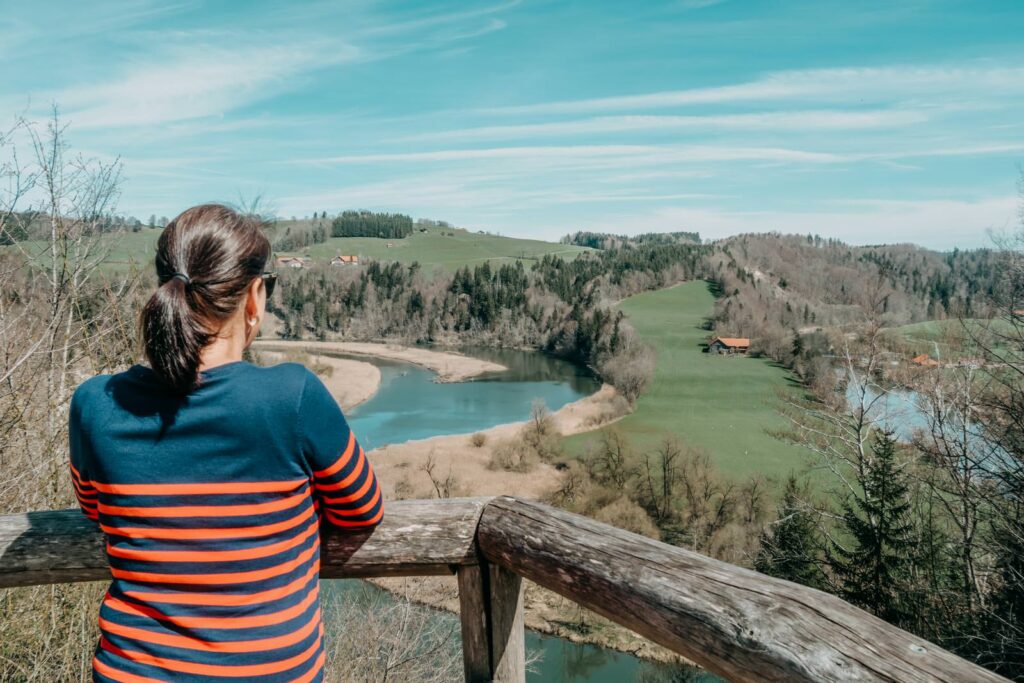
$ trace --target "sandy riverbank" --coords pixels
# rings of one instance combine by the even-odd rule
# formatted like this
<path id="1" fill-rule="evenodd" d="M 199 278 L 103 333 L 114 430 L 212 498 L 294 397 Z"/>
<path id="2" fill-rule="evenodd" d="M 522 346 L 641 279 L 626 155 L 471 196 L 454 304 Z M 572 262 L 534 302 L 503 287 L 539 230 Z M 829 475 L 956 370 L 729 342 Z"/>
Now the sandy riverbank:
<path id="1" fill-rule="evenodd" d="M 543 498 L 559 485 L 560 475 L 550 464 L 541 463 L 529 472 L 521 473 L 488 468 L 492 452 L 501 442 L 515 438 L 526 422 L 504 424 L 479 432 L 484 437 L 484 444 L 478 447 L 472 444 L 473 434 L 448 435 L 381 447 L 370 453 L 371 460 L 388 498 L 429 498 L 437 495 L 429 476 L 422 468 L 428 457 L 434 462 L 434 477 L 446 478 L 450 472 L 455 479 L 455 496 L 514 495 L 537 499 Z M 553 414 L 554 423 L 563 435 L 577 434 L 607 423 L 618 410 L 615 391 L 610 385 L 604 385 L 595 393 L 565 406 Z"/>
<path id="2" fill-rule="evenodd" d="M 416 364 L 436 372 L 438 382 L 458 382 L 465 381 L 482 374 L 505 371 L 507 368 L 499 364 L 448 351 L 444 352 L 422 348 L 388 344 L 356 342 L 326 341 L 322 342 L 308 341 L 264 340 L 260 339 L 253 343 L 254 350 L 276 350 L 280 351 L 299 350 L 311 353 L 319 352 L 323 353 L 330 352 L 387 359 Z"/>
<path id="3" fill-rule="evenodd" d="M 293 349 L 287 352 L 258 348 L 259 365 L 273 364 L 289 361 L 301 362 L 317 374 L 343 410 L 348 410 L 366 401 L 376 393 L 381 381 L 381 373 L 378 367 L 368 362 L 309 353 L 304 349 Z"/>

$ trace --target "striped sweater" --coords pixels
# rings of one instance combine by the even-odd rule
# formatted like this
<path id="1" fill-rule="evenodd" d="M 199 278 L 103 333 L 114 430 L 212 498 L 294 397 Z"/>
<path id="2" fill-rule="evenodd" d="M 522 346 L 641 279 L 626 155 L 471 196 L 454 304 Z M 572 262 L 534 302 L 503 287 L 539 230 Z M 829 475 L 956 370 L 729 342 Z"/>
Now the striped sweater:
<path id="1" fill-rule="evenodd" d="M 103 529 L 113 579 L 100 607 L 99 624 L 102 635 L 93 661 L 94 681 L 136 683 L 155 681 L 228 681 L 309 682 L 323 680 L 324 647 L 319 594 L 319 530 L 322 523 L 357 531 L 377 525 L 383 513 L 381 493 L 371 467 L 337 405 L 318 378 L 300 365 L 288 363 L 264 369 L 240 360 L 203 372 L 201 385 L 182 400 L 168 393 L 151 370 L 138 365 L 121 374 L 91 378 L 77 389 L 70 407 L 71 477 L 82 511 Z"/>

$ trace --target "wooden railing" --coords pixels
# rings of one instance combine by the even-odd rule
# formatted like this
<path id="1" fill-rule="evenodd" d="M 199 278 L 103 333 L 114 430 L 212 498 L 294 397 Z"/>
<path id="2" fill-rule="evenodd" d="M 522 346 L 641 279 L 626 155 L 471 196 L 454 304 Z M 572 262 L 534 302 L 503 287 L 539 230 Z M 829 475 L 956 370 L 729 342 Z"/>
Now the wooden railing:
<path id="1" fill-rule="evenodd" d="M 330 578 L 457 574 L 466 681 L 524 682 L 523 577 L 567 597 L 733 681 L 998 681 L 1002 678 L 924 640 L 900 630 L 829 594 L 763 575 L 540 504 L 509 497 L 389 502 L 383 523 L 371 533 L 348 534 L 324 530 L 320 576 Z M 102 533 L 76 509 L 0 516 L 0 588 L 109 579 Z"/>

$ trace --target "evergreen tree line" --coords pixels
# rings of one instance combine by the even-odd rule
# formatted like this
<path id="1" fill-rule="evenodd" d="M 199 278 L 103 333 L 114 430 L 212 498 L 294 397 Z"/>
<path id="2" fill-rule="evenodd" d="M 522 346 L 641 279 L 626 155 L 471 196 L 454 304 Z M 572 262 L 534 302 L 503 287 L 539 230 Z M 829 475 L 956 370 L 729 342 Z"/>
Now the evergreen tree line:
<path id="1" fill-rule="evenodd" d="M 597 249 L 609 249 L 626 247 L 634 245 L 701 244 L 701 239 L 699 233 L 682 231 L 661 233 L 646 233 L 634 236 L 618 235 L 585 231 L 577 231 L 561 238 L 560 243 L 587 247 Z"/>
<path id="2" fill-rule="evenodd" d="M 396 213 L 379 213 L 362 210 L 360 211 L 344 211 L 331 222 L 331 237 L 372 237 L 394 239 L 404 238 L 412 234 L 413 222 L 410 216 Z"/>

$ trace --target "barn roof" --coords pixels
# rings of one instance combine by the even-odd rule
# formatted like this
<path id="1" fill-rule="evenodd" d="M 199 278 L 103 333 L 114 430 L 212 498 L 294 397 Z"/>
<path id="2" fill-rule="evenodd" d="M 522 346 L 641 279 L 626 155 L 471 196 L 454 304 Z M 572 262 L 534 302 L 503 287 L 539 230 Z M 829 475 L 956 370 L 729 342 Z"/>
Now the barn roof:
<path id="1" fill-rule="evenodd" d="M 740 338 L 718 337 L 711 341 L 711 345 L 717 341 L 722 343 L 724 346 L 736 348 L 737 347 L 750 347 L 750 342 L 749 338 Z"/>

